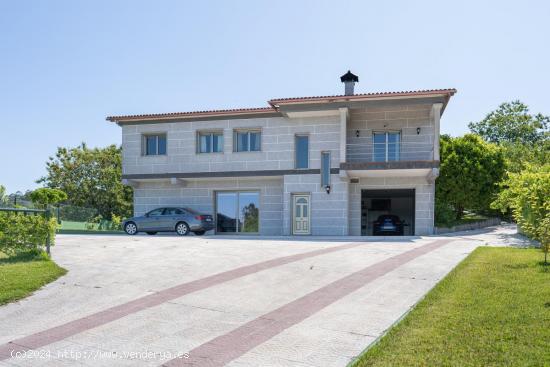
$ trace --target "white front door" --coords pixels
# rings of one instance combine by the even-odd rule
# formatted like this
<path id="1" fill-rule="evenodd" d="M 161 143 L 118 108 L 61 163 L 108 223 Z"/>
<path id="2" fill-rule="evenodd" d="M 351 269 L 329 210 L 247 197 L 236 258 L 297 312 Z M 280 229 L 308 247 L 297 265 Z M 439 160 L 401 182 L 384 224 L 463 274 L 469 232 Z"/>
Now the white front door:
<path id="1" fill-rule="evenodd" d="M 310 234 L 310 195 L 299 194 L 293 195 L 293 234 L 298 235 L 306 235 Z"/>

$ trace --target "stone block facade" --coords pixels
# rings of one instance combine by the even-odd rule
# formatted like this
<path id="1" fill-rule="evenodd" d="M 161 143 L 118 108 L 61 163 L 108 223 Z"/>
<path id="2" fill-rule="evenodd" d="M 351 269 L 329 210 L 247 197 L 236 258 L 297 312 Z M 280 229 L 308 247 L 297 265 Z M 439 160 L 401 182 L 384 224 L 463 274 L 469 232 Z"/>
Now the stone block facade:
<path id="1" fill-rule="evenodd" d="M 434 153 L 438 150 L 439 128 L 439 109 L 434 110 L 437 100 L 403 100 L 387 103 L 377 101 L 349 106 L 335 105 L 322 111 L 308 110 L 273 116 L 239 116 L 198 119 L 148 120 L 122 123 L 123 179 L 134 187 L 134 206 L 136 215 L 141 215 L 155 208 L 165 206 L 179 206 L 192 208 L 200 212 L 216 214 L 216 191 L 257 191 L 260 196 L 259 235 L 293 235 L 293 194 L 305 194 L 310 196 L 310 219 L 309 234 L 337 236 L 366 234 L 362 230 L 362 190 L 414 190 L 414 214 L 408 215 L 415 235 L 432 234 L 434 225 L 434 194 L 439 156 Z M 373 165 L 373 135 L 377 132 L 399 132 L 399 162 L 384 162 L 380 165 Z M 261 150 L 252 152 L 235 152 L 234 132 L 247 129 L 261 131 Z M 198 153 L 198 135 L 202 132 L 216 132 L 224 135 L 223 152 Z M 166 155 L 144 155 L 144 137 L 153 134 L 166 135 Z M 296 169 L 296 135 L 309 136 L 308 165 L 306 169 Z M 323 186 L 321 178 L 323 152 L 330 152 L 330 190 Z"/>

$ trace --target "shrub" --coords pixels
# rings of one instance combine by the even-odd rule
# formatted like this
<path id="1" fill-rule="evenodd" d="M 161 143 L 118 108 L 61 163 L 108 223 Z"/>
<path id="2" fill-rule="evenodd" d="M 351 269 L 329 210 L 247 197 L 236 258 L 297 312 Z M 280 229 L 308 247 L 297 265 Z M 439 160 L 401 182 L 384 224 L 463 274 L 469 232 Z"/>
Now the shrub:
<path id="1" fill-rule="evenodd" d="M 456 214 L 454 209 L 451 205 L 439 200 L 435 202 L 435 222 L 436 226 L 449 227 L 454 223 L 456 218 Z"/>
<path id="2" fill-rule="evenodd" d="M 493 203 L 493 207 L 504 211 L 511 209 L 514 218 L 523 232 L 528 236 L 540 242 L 543 251 L 545 255 L 545 263 L 547 263 L 547 256 L 550 249 L 550 163 L 543 166 L 530 166 L 518 173 L 510 173 L 509 177 L 502 185 L 504 189 Z"/>
<path id="3" fill-rule="evenodd" d="M 110 230 L 119 230 L 121 229 L 122 217 L 115 214 L 113 214 L 112 217 L 111 225 L 110 226 Z"/>
<path id="4" fill-rule="evenodd" d="M 0 251 L 9 256 L 22 252 L 42 249 L 46 244 L 49 238 L 50 245 L 54 245 L 55 233 L 57 226 L 55 218 L 46 218 L 42 215 L 31 215 L 33 214 L 24 215 L 20 213 L 0 212 Z"/>

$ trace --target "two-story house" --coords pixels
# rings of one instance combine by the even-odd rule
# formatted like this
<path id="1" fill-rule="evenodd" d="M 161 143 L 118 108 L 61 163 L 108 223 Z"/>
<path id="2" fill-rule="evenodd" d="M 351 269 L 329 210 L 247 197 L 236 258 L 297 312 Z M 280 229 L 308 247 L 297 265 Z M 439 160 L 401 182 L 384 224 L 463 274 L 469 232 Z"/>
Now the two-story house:
<path id="1" fill-rule="evenodd" d="M 122 127 L 123 166 L 123 182 L 134 187 L 134 208 L 136 216 L 161 206 L 182 206 L 214 214 L 216 234 L 306 235 L 372 235 L 378 216 L 385 214 L 396 215 L 402 223 L 405 234 L 425 235 L 433 233 L 435 180 L 438 175 L 440 118 L 455 89 L 354 94 L 354 86 L 359 78 L 349 72 L 340 78 L 345 85 L 344 95 L 272 99 L 268 107 L 108 117 L 108 121 L 115 122 Z"/>

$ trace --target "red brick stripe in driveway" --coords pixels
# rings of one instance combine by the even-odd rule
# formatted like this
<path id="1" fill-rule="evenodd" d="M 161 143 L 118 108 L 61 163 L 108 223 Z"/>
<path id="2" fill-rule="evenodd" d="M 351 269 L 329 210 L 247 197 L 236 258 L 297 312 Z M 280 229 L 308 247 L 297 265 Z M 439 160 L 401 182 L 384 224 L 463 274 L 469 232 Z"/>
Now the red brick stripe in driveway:
<path id="1" fill-rule="evenodd" d="M 367 284 L 406 263 L 416 258 L 453 241 L 445 239 L 436 241 L 392 257 L 358 271 L 325 286 L 279 308 L 245 324 L 224 335 L 218 337 L 190 351 L 188 359 L 174 359 L 162 365 L 171 367 L 177 366 L 212 367 L 223 366 L 280 333 L 286 329 L 304 320 L 317 312 Z"/>
<path id="2" fill-rule="evenodd" d="M 365 243 L 352 243 L 344 245 L 336 246 L 277 258 L 219 273 L 200 279 L 178 285 L 134 300 L 90 315 L 13 341 L 0 345 L 0 361 L 10 358 L 13 353 L 39 348 L 59 341 L 82 332 L 108 323 L 129 315 L 161 304 L 194 292 L 242 277 L 268 269 L 313 257 L 353 248 Z"/>

